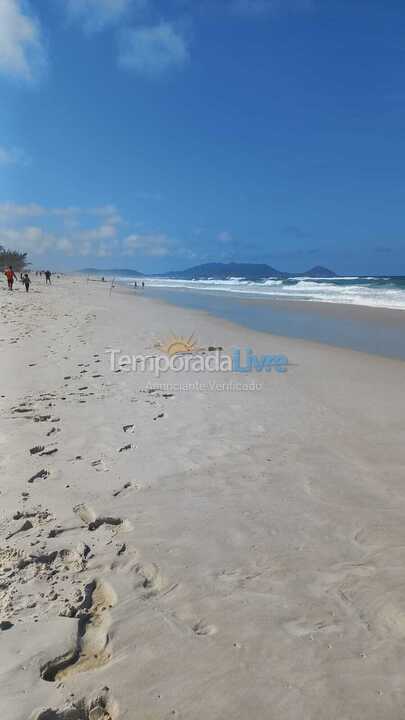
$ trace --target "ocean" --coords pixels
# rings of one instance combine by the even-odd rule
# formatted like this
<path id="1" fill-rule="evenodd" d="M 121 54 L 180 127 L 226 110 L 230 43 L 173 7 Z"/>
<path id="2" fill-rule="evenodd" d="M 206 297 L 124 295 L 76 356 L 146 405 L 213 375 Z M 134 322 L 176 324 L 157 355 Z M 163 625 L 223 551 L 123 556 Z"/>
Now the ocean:
<path id="1" fill-rule="evenodd" d="M 146 295 L 187 308 L 201 310 L 256 330 L 269 332 L 275 335 L 304 339 L 405 360 L 405 305 L 405 277 L 345 277 L 329 279 L 295 278 L 283 279 L 269 278 L 261 282 L 248 281 L 242 278 L 231 278 L 227 280 L 184 280 L 144 278 Z M 134 278 L 120 277 L 120 281 L 133 287 Z M 182 332 L 182 328 L 173 328 L 173 332 Z"/>
<path id="2" fill-rule="evenodd" d="M 405 277 L 358 277 L 324 278 L 309 278 L 301 277 L 284 279 L 274 278 L 268 278 L 259 282 L 250 281 L 243 278 L 231 278 L 227 280 L 185 280 L 152 278 L 146 279 L 147 287 L 187 289 L 196 291 L 228 293 L 252 296 L 305 301 L 357 305 L 369 307 L 405 310 Z M 126 281 L 134 280 L 128 278 L 120 278 Z"/>

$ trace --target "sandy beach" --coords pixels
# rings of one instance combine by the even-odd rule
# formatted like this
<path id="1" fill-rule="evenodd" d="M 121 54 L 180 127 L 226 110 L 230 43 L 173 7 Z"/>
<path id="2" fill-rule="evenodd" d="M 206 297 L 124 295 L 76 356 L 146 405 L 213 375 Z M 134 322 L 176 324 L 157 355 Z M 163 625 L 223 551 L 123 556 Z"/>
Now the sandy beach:
<path id="1" fill-rule="evenodd" d="M 286 720 L 401 720 L 405 701 L 405 523 L 404 362 L 250 330 L 196 310 L 184 309 L 122 290 L 77 276 L 58 279 L 48 288 L 35 278 L 28 296 L 20 286 L 12 293 L 0 282 L 1 331 L 0 336 L 0 716 L 4 720 Z M 289 371 L 223 377 L 224 373 L 167 372 L 160 377 L 110 366 L 109 348 L 131 355 L 153 355 L 172 334 L 188 337 L 194 334 L 200 348 L 253 348 L 256 354 L 286 354 Z M 225 386 L 229 382 L 258 385 L 254 390 Z"/>

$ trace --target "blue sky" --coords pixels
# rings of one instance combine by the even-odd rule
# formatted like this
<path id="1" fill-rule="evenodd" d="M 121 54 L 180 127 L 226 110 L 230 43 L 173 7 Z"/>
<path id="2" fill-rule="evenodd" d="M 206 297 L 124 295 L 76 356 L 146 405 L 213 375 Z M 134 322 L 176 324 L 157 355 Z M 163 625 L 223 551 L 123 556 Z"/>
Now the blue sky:
<path id="1" fill-rule="evenodd" d="M 322 263 L 342 273 L 405 273 L 405 6 L 402 0 L 91 0 L 0 0 L 0 245 L 28 250 L 33 266 L 63 269 L 125 267 L 158 272 L 215 260 L 263 262 L 295 272 Z"/>

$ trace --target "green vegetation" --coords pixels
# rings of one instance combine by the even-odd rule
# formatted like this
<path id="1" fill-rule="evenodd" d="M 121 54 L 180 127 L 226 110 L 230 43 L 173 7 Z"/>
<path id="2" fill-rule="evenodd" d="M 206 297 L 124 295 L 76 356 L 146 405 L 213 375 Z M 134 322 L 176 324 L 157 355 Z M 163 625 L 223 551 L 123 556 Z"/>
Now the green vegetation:
<path id="1" fill-rule="evenodd" d="M 12 250 L 8 250 L 4 248 L 0 245 L 0 270 L 4 271 L 7 267 L 11 265 L 15 272 L 20 272 L 25 269 L 28 264 L 26 260 L 28 254 Z"/>

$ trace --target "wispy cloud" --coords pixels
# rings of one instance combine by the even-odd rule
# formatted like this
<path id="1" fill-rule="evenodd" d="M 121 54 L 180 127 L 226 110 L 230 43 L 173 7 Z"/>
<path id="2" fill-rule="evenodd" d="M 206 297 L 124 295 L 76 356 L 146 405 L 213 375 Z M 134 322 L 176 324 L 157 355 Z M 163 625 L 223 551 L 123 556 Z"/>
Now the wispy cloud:
<path id="1" fill-rule="evenodd" d="M 0 72 L 5 75 L 30 81 L 35 80 L 45 64 L 45 54 L 39 21 L 31 12 L 31 7 L 27 1 L 19 0 L 0 0 Z"/>
<path id="2" fill-rule="evenodd" d="M 149 0 L 65 0 L 68 16 L 71 20 L 81 23 L 86 32 L 96 32 L 101 31 L 112 25 L 116 25 L 127 17 L 130 10 L 135 10 L 139 12 L 146 9 L 149 4 Z"/>
<path id="3" fill-rule="evenodd" d="M 42 255 L 46 252 L 51 251 L 61 252 L 65 255 L 87 255 L 108 256 L 116 246 L 116 228 L 111 226 L 100 226 L 86 230 L 79 230 L 65 233 L 63 229 L 58 228 L 53 231 L 37 225 L 27 225 L 16 228 L 0 228 L 0 244 L 15 249 L 19 249 L 34 255 Z"/>
<path id="4" fill-rule="evenodd" d="M 35 254 L 42 254 L 52 248 L 57 248 L 58 242 L 58 238 L 54 235 L 37 226 L 27 226 L 18 230 L 11 228 L 0 230 L 0 244 L 12 248 L 21 249 L 27 252 Z"/>
<path id="5" fill-rule="evenodd" d="M 143 26 L 123 31 L 120 39 L 119 66 L 144 75 L 155 76 L 161 75 L 172 69 L 178 69 L 184 66 L 189 58 L 189 51 L 185 37 L 170 22 L 162 22 L 153 26 Z"/>
<path id="6" fill-rule="evenodd" d="M 7 166 L 20 165 L 25 166 L 29 164 L 29 159 L 25 152 L 20 148 L 16 147 L 12 147 L 0 146 L 0 166 Z"/>
<path id="7" fill-rule="evenodd" d="M 47 213 L 46 209 L 36 203 L 21 204 L 11 203 L 0 203 L 0 222 L 5 222 L 18 219 L 38 217 Z"/>
<path id="8" fill-rule="evenodd" d="M 117 230 L 114 225 L 102 224 L 100 226 L 86 230 L 81 230 L 76 233 L 77 239 L 86 241 L 103 240 L 115 238 L 117 234 Z"/>
<path id="9" fill-rule="evenodd" d="M 0 203 L 0 245 L 5 245 L 14 249 L 20 249 L 34 255 L 42 255 L 47 252 L 55 252 L 70 256 L 80 256 L 107 257 L 112 254 L 125 256 L 137 254 L 154 257 L 163 257 L 180 251 L 179 246 L 163 233 L 123 234 L 123 229 L 129 225 L 122 217 L 117 207 L 113 203 L 87 208 L 73 206 L 50 208 L 37 203 L 20 204 L 14 203 Z"/>
<path id="10" fill-rule="evenodd" d="M 172 245 L 167 235 L 162 233 L 158 233 L 156 234 L 132 234 L 124 239 L 123 244 L 124 253 L 128 255 L 133 255 L 137 253 L 144 255 L 159 257 L 163 257 L 172 253 Z"/>
<path id="11" fill-rule="evenodd" d="M 90 216 L 101 217 L 107 225 L 117 225 L 123 222 L 122 218 L 115 205 L 111 204 L 104 205 L 92 208 L 83 208 L 76 206 L 72 206 L 56 208 L 49 208 L 36 203 L 21 204 L 15 203 L 0 203 L 0 221 L 6 221 L 16 219 L 43 216 L 53 216 L 65 219 L 79 218 L 81 216 Z"/>
<path id="12" fill-rule="evenodd" d="M 109 204 L 100 207 L 94 208 L 90 210 L 90 214 L 104 218 L 105 223 L 109 225 L 118 225 L 124 223 L 123 219 L 114 204 Z"/>

